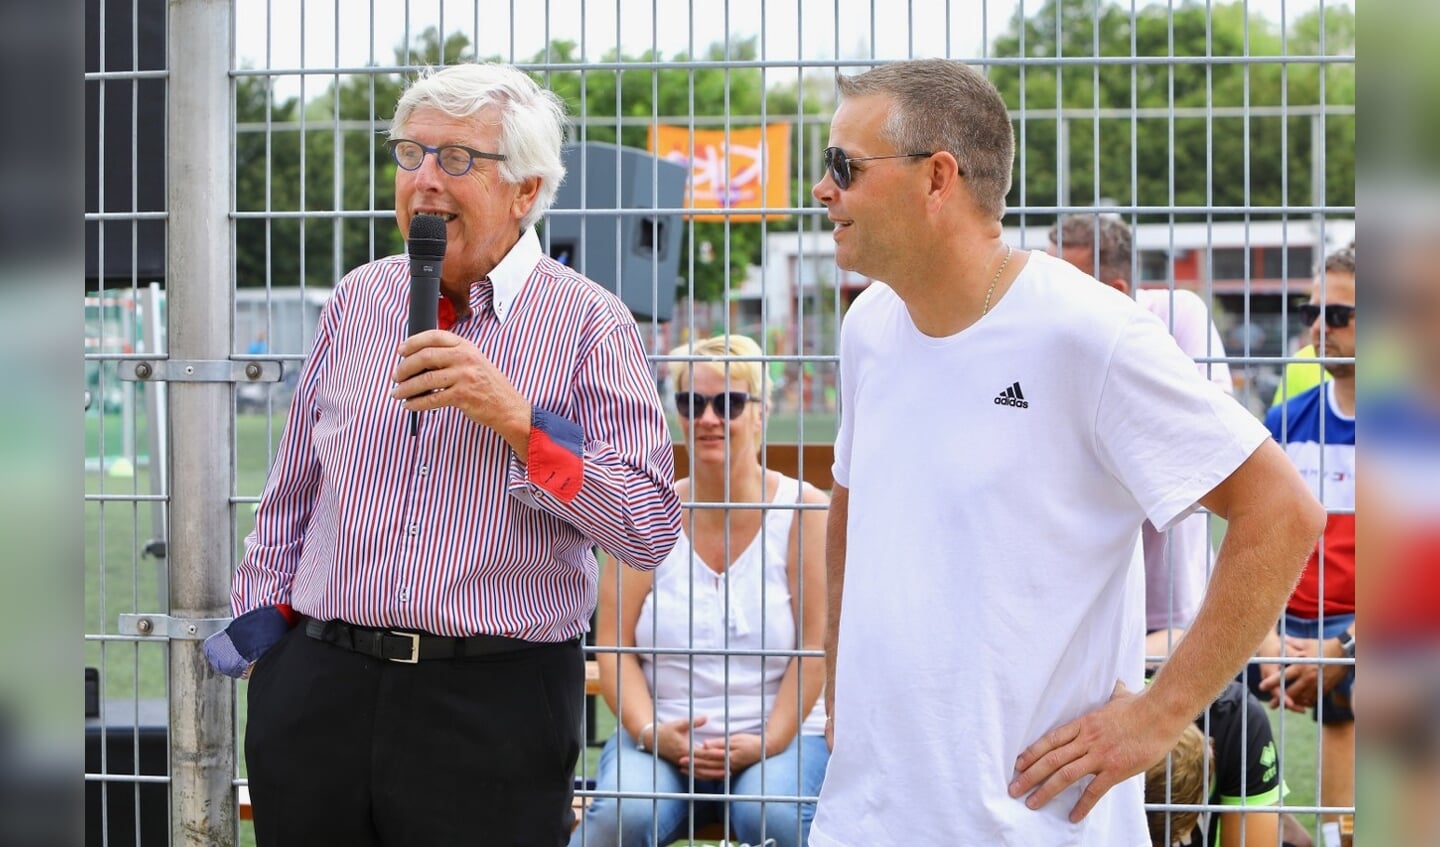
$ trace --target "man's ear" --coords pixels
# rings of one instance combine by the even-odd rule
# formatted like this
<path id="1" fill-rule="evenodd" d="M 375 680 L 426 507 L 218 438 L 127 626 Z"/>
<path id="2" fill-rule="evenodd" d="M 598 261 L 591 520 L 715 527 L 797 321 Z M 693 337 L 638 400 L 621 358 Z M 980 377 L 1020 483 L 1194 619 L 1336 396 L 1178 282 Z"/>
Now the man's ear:
<path id="1" fill-rule="evenodd" d="M 514 206 L 517 220 L 523 218 L 529 211 L 537 199 L 541 181 L 539 176 L 531 176 L 519 182 L 519 190 L 515 199 Z"/>
<path id="2" fill-rule="evenodd" d="M 1127 295 L 1131 295 L 1131 287 L 1127 280 L 1122 277 L 1118 277 L 1105 281 L 1108 285 Z"/>
<path id="3" fill-rule="evenodd" d="M 955 157 L 947 151 L 939 151 L 931 155 L 926 166 L 930 176 L 930 194 L 941 203 L 960 187 L 963 177 Z"/>

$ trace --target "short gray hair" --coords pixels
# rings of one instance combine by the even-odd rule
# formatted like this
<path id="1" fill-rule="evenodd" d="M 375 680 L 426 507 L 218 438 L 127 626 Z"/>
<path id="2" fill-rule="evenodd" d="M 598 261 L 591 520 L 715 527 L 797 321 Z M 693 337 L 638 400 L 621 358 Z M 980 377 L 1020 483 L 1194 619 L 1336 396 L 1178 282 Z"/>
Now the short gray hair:
<path id="1" fill-rule="evenodd" d="M 1106 282 L 1118 278 L 1130 280 L 1132 269 L 1133 243 L 1130 227 L 1116 214 L 1080 214 L 1066 215 L 1050 229 L 1049 241 L 1063 248 L 1083 247 L 1092 251 L 1101 281 Z"/>
<path id="2" fill-rule="evenodd" d="M 1333 252 L 1326 257 L 1322 269 L 1322 273 L 1347 273 L 1352 276 L 1356 276 L 1355 247 L 1355 242 L 1353 239 L 1349 244 Z"/>
<path id="3" fill-rule="evenodd" d="M 999 221 L 1004 217 L 1006 196 L 1010 189 L 1014 159 L 1014 133 L 1005 103 L 995 86 L 980 72 L 962 62 L 940 59 L 924 59 L 892 62 L 855 76 L 837 76 L 837 85 L 842 96 L 889 95 L 895 103 L 880 133 L 899 153 L 947 151 L 954 155 L 978 206 Z"/>
<path id="4" fill-rule="evenodd" d="M 389 135 L 402 131 L 413 112 L 420 108 L 433 108 L 459 120 L 478 120 L 480 113 L 488 109 L 498 110 L 501 152 L 508 157 L 498 165 L 500 177 L 512 185 L 538 175 L 540 185 L 534 205 L 521 223 L 522 230 L 534 225 L 550 207 L 565 173 L 562 152 L 566 131 L 565 106 L 555 93 L 539 86 L 532 78 L 512 66 L 494 63 L 464 63 L 438 69 L 426 68 L 399 98 Z"/>

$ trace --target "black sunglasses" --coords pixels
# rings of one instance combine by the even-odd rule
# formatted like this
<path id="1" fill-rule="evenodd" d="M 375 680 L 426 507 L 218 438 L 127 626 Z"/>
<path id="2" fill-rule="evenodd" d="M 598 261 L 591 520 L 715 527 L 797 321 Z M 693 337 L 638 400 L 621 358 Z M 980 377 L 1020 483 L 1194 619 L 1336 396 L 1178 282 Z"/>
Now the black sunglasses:
<path id="1" fill-rule="evenodd" d="M 744 392 L 732 391 L 713 395 L 708 395 L 691 392 L 677 392 L 675 396 L 678 414 L 688 419 L 695 420 L 703 417 L 707 407 L 712 408 L 720 419 L 735 420 L 743 413 L 748 402 L 757 398 Z"/>
<path id="2" fill-rule="evenodd" d="M 823 155 L 824 164 L 835 184 L 842 190 L 847 190 L 851 185 L 854 178 L 849 163 L 854 162 L 887 159 L 916 158 L 933 156 L 934 152 L 917 152 L 901 154 L 855 157 L 848 156 L 841 148 L 835 147 L 824 148 Z"/>
<path id="3" fill-rule="evenodd" d="M 1312 326 L 1323 312 L 1326 326 L 1333 329 L 1341 329 L 1350 325 L 1355 313 L 1355 307 L 1349 305 L 1331 304 L 1323 306 L 1312 303 L 1306 303 L 1295 307 L 1305 327 Z"/>

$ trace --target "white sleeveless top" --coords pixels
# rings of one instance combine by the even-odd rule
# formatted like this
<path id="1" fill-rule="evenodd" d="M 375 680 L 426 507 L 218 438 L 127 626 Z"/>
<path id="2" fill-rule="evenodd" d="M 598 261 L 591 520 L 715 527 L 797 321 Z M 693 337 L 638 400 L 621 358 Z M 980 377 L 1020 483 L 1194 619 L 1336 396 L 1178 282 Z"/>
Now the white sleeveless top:
<path id="1" fill-rule="evenodd" d="M 761 530 L 723 575 L 715 572 L 694 553 L 688 534 L 683 531 L 671 553 L 654 572 L 652 590 L 643 601 L 636 627 L 637 647 L 688 648 L 699 651 L 749 649 L 792 650 L 797 646 L 797 625 L 791 602 L 786 562 L 796 510 L 766 509 Z M 693 694 L 693 716 L 707 716 L 707 722 L 693 733 L 702 740 L 737 733 L 760 734 L 792 657 L 662 654 L 638 655 L 656 704 L 656 720 L 661 722 L 690 717 Z M 799 481 L 782 475 L 771 503 L 800 502 Z M 824 734 L 823 695 L 800 727 L 801 734 Z M 805 591 L 805 604 L 826 602 L 822 592 Z"/>

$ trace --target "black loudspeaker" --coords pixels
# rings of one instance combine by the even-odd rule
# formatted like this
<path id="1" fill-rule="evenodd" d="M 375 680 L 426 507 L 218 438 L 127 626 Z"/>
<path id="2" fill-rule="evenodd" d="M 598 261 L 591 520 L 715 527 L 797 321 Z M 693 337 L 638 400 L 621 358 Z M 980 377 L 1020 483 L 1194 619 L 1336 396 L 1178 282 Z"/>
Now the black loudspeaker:
<path id="1" fill-rule="evenodd" d="M 631 210 L 682 207 L 688 175 L 687 168 L 658 158 L 643 150 L 596 142 L 566 146 L 564 153 L 566 177 L 559 189 L 552 209 L 586 211 L 585 215 L 550 215 L 546 224 L 551 256 L 573 267 L 619 296 L 636 318 L 669 321 L 673 316 L 683 222 L 680 214 L 606 214 L 604 210 Z"/>
<path id="2" fill-rule="evenodd" d="M 123 780 L 123 776 L 134 774 L 162 776 L 168 773 L 167 749 L 168 713 L 164 700 L 105 700 L 99 716 L 86 718 L 85 737 L 85 773 L 120 777 L 119 781 L 85 781 L 86 847 L 145 847 L 170 844 L 169 805 L 169 786 L 165 783 L 138 783 Z"/>
<path id="3" fill-rule="evenodd" d="M 165 148 L 166 114 L 164 78 L 86 80 L 86 211 L 120 213 L 165 211 L 166 201 Z M 86 0 L 86 73 L 164 70 L 166 63 L 166 0 Z M 163 220 L 138 220 L 86 221 L 86 274 L 89 286 L 98 287 L 106 283 L 129 285 L 133 275 L 141 283 L 163 280 L 165 271 L 165 228 Z"/>

